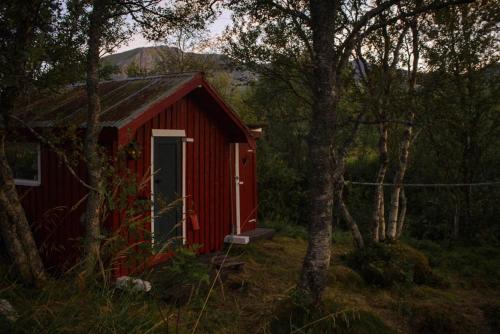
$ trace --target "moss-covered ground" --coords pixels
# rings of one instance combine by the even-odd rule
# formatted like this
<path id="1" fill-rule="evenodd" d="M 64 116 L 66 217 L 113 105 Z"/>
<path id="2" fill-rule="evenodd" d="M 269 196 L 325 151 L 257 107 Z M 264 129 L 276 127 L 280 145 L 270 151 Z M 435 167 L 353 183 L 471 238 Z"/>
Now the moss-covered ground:
<path id="1" fill-rule="evenodd" d="M 433 271 L 445 280 L 448 284 L 415 284 L 411 282 L 401 282 L 382 287 L 366 280 L 361 273 L 352 269 L 346 260 L 353 251 L 351 239 L 347 233 L 335 234 L 330 279 L 321 313 L 308 313 L 294 304 L 294 288 L 298 278 L 307 243 L 300 233 L 289 234 L 283 231 L 272 240 L 261 241 L 245 246 L 232 247 L 229 251 L 230 256 L 245 262 L 243 272 L 225 273 L 216 280 L 214 273 L 203 274 L 203 268 L 190 262 L 199 260 L 189 258 L 162 276 L 149 276 L 153 283 L 153 291 L 148 294 L 125 292 L 99 285 L 82 287 L 69 278 L 54 280 L 41 290 L 27 289 L 12 281 L 7 273 L 3 273 L 0 289 L 0 299 L 9 299 L 19 314 L 19 319 L 13 323 L 0 318 L 0 332 L 17 333 L 212 333 L 468 333 L 500 333 L 500 252 L 497 247 L 475 248 L 460 247 L 446 249 L 436 244 L 410 242 L 413 251 L 427 256 Z M 179 280 L 174 278 L 184 274 L 189 275 Z"/>

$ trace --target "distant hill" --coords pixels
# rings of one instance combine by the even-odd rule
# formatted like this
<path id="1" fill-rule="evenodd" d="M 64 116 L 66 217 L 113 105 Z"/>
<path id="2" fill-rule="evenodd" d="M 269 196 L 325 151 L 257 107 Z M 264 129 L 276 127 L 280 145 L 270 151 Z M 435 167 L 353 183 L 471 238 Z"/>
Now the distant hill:
<path id="1" fill-rule="evenodd" d="M 118 67 L 119 72 L 112 77 L 117 78 L 125 78 L 131 76 L 154 75 L 178 72 L 195 71 L 215 72 L 222 71 L 226 71 L 230 73 L 234 80 L 243 84 L 256 79 L 257 75 L 250 71 L 238 69 L 232 65 L 230 59 L 226 56 L 222 54 L 212 53 L 196 53 L 188 52 L 182 53 L 178 48 L 165 46 L 156 46 L 152 47 L 142 47 L 110 55 L 103 57 L 103 63 Z"/>

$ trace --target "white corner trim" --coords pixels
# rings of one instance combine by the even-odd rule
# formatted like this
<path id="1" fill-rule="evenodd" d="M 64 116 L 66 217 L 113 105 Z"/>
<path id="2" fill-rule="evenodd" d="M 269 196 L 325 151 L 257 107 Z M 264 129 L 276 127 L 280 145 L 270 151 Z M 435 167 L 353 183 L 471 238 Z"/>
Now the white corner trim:
<path id="1" fill-rule="evenodd" d="M 150 142 L 150 188 L 151 210 L 150 220 L 151 242 L 151 246 L 154 246 L 155 241 L 154 240 L 154 206 L 154 176 L 156 172 L 154 169 L 154 138 L 152 135 Z"/>
<path id="2" fill-rule="evenodd" d="M 186 137 L 185 130 L 181 130 L 163 129 L 152 129 L 152 136 L 155 137 Z"/>
<path id="3" fill-rule="evenodd" d="M 183 245 L 187 244 L 186 243 L 186 222 L 187 218 L 186 211 L 186 177 L 186 141 L 182 141 L 182 186 L 182 235 Z"/>

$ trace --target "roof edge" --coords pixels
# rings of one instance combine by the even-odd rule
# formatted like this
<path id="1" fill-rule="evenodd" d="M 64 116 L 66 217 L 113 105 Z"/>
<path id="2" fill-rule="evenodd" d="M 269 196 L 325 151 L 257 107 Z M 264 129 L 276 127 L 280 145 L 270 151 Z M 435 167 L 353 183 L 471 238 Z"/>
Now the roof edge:
<path id="1" fill-rule="evenodd" d="M 202 87 L 215 101 L 234 124 L 240 129 L 250 146 L 255 147 L 255 141 L 252 136 L 249 128 L 244 124 L 236 113 L 232 109 L 222 98 L 206 79 L 203 72 L 196 72 L 191 78 L 182 84 L 176 90 L 165 96 L 159 98 L 143 109 L 138 110 L 128 117 L 113 125 L 119 130 L 119 137 L 118 139 L 119 145 L 127 142 L 129 129 L 135 131 L 145 120 L 155 116 L 158 113 L 183 98 L 196 89 Z"/>
<path id="2" fill-rule="evenodd" d="M 252 136 L 250 130 L 243 122 L 237 114 L 224 100 L 216 90 L 208 81 L 202 73 L 200 74 L 202 85 L 216 102 L 219 104 L 229 117 L 237 126 L 244 133 L 248 143 L 254 148 L 255 146 L 255 141 Z"/>

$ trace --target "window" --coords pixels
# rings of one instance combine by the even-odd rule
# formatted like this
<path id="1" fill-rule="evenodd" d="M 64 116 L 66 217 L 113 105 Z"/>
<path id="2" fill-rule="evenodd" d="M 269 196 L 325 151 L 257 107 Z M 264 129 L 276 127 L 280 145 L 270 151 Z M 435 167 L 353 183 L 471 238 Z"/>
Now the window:
<path id="1" fill-rule="evenodd" d="M 40 145 L 37 143 L 6 143 L 6 155 L 13 173 L 16 185 L 37 186 L 41 184 L 40 155 Z"/>

